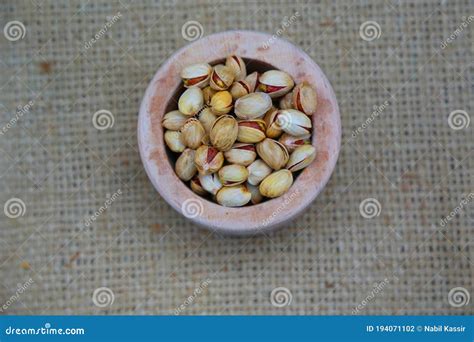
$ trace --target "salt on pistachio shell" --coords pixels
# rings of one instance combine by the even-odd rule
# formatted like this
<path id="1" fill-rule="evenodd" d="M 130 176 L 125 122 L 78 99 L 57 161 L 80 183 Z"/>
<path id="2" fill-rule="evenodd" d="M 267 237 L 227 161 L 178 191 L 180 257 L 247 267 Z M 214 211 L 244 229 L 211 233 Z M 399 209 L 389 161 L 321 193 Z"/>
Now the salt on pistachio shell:
<path id="1" fill-rule="evenodd" d="M 311 136 L 309 133 L 298 137 L 290 135 L 286 133 L 285 133 L 280 137 L 279 142 L 281 143 L 285 146 L 290 153 L 294 151 L 297 147 L 299 147 L 303 145 L 311 144 L 310 140 Z"/>
<path id="2" fill-rule="evenodd" d="M 216 116 L 211 109 L 206 107 L 207 108 L 205 108 L 199 112 L 198 117 L 199 120 L 203 126 L 208 135 L 213 124 L 217 118 L 217 114 Z"/>
<path id="3" fill-rule="evenodd" d="M 232 146 L 232 148 L 224 153 L 225 160 L 232 164 L 236 164 L 246 166 L 250 165 L 255 159 L 257 155 L 254 145 L 249 143 L 237 143 Z"/>
<path id="4" fill-rule="evenodd" d="M 189 118 L 184 124 L 181 128 L 180 133 L 181 131 L 181 139 L 184 145 L 192 149 L 195 149 L 202 145 L 202 141 L 206 133 L 204 128 L 198 119 L 194 118 Z"/>
<path id="5" fill-rule="evenodd" d="M 282 98 L 279 103 L 280 110 L 281 109 L 294 109 L 293 98 L 293 92 L 291 92 L 282 97 Z"/>
<path id="6" fill-rule="evenodd" d="M 234 110 L 237 117 L 248 120 L 251 119 L 255 119 L 263 116 L 272 106 L 272 101 L 269 95 L 259 92 L 257 93 L 251 93 L 236 100 L 234 107 Z"/>
<path id="7" fill-rule="evenodd" d="M 196 151 L 194 160 L 197 168 L 200 174 L 210 174 L 218 171 L 222 166 L 224 162 L 224 157 L 223 153 L 218 150 L 214 147 L 205 145 L 201 145 Z"/>
<path id="8" fill-rule="evenodd" d="M 228 207 L 238 207 L 246 205 L 251 199 L 251 194 L 245 185 L 238 185 L 236 186 L 228 187 L 224 187 L 217 192 L 216 198 L 217 202 L 222 205 Z"/>
<path id="9" fill-rule="evenodd" d="M 183 152 L 186 147 L 183 143 L 181 139 L 181 132 L 177 131 L 167 130 L 164 135 L 164 139 L 166 144 L 171 151 L 179 153 Z"/>
<path id="10" fill-rule="evenodd" d="M 184 123 L 184 122 L 190 117 L 183 114 L 177 110 L 173 110 L 165 114 L 162 120 L 162 126 L 167 129 L 171 130 L 176 131 L 180 129 Z"/>
<path id="11" fill-rule="evenodd" d="M 232 108 L 233 104 L 233 102 L 232 95 L 227 91 L 220 91 L 218 92 L 212 96 L 210 105 L 213 112 L 218 115 L 221 115 L 229 113 Z"/>
<path id="12" fill-rule="evenodd" d="M 191 149 L 187 148 L 181 153 L 176 162 L 175 167 L 175 171 L 179 178 L 184 181 L 188 181 L 192 179 L 195 174 L 196 174 L 197 170 L 195 163 L 194 164 L 195 151 Z"/>
<path id="13" fill-rule="evenodd" d="M 250 92 L 250 86 L 245 80 L 241 80 L 233 83 L 230 89 L 230 93 L 231 93 L 233 99 L 235 100 L 239 98 L 249 94 Z"/>
<path id="14" fill-rule="evenodd" d="M 274 172 L 268 176 L 260 183 L 259 188 L 260 192 L 263 196 L 271 198 L 275 198 L 280 196 L 287 192 L 291 186 L 293 182 L 293 174 L 288 170 L 285 169 Z"/>
<path id="15" fill-rule="evenodd" d="M 238 134 L 237 139 L 239 142 L 250 143 L 257 143 L 261 141 L 266 137 L 265 133 L 266 129 L 266 125 L 264 121 L 259 119 L 255 120 L 242 120 L 238 121 Z"/>
<path id="16" fill-rule="evenodd" d="M 178 108 L 181 113 L 185 115 L 192 116 L 196 115 L 202 108 L 204 104 L 204 100 L 202 90 L 197 87 L 191 87 L 184 91 L 184 92 L 180 97 L 178 101 Z"/>
<path id="17" fill-rule="evenodd" d="M 187 88 L 194 86 L 202 88 L 208 85 L 210 77 L 212 71 L 212 67 L 206 63 L 202 63 L 200 64 L 196 64 L 190 65 L 184 68 L 181 73 L 181 77 L 183 80 L 184 86 Z"/>
<path id="18" fill-rule="evenodd" d="M 259 73 L 257 72 L 253 72 L 246 77 L 245 80 L 249 87 L 249 93 L 251 93 L 255 92 L 258 83 Z"/>
<path id="19" fill-rule="evenodd" d="M 236 120 L 233 116 L 227 115 L 223 115 L 218 117 L 214 123 L 211 128 L 210 134 L 210 138 L 212 145 L 221 151 L 226 151 L 230 149 L 235 142 L 237 138 L 238 132 L 238 124 Z"/>
<path id="20" fill-rule="evenodd" d="M 272 168 L 267 165 L 263 160 L 259 159 L 258 159 L 248 166 L 247 169 L 249 171 L 248 182 L 249 183 L 255 186 L 259 185 L 262 180 L 266 177 L 271 174 L 272 170 Z"/>
<path id="21" fill-rule="evenodd" d="M 246 65 L 242 58 L 238 56 L 234 55 L 227 57 L 225 65 L 234 71 L 234 79 L 238 81 L 243 79 L 247 76 Z"/>
<path id="22" fill-rule="evenodd" d="M 267 138 L 261 142 L 257 144 L 256 148 L 258 154 L 263 161 L 274 170 L 278 170 L 284 167 L 287 163 L 289 159 L 289 154 L 284 145 L 275 140 Z"/>
<path id="23" fill-rule="evenodd" d="M 304 145 L 295 149 L 291 155 L 288 162 L 286 166 L 287 169 L 293 172 L 300 170 L 306 167 L 312 163 L 316 156 L 316 149 L 311 145 Z"/>
<path id="24" fill-rule="evenodd" d="M 251 184 L 247 182 L 246 185 L 248 190 L 251 194 L 251 203 L 253 204 L 257 204 L 262 202 L 264 198 L 259 189 L 258 186 L 251 185 Z"/>
<path id="25" fill-rule="evenodd" d="M 270 138 L 275 139 L 279 137 L 283 132 L 276 120 L 277 112 L 278 114 L 278 109 L 274 107 L 273 107 L 264 115 L 264 120 L 266 124 L 266 136 Z"/>
<path id="26" fill-rule="evenodd" d="M 312 123 L 310 118 L 305 114 L 297 110 L 293 109 L 286 109 L 284 110 L 280 110 L 278 111 L 276 120 L 281 129 L 285 132 L 291 135 L 296 136 L 301 136 L 306 135 L 311 132 L 312 127 Z"/>
<path id="27" fill-rule="evenodd" d="M 203 89 L 202 91 L 203 93 L 204 102 L 206 105 L 210 105 L 212 96 L 218 91 L 213 89 L 209 86 L 208 86 L 204 88 Z"/>
<path id="28" fill-rule="evenodd" d="M 205 190 L 213 195 L 216 195 L 217 193 L 223 186 L 220 181 L 217 173 L 212 173 L 214 174 L 205 175 L 199 174 L 198 177 L 200 181 L 200 183 L 204 190 Z"/>
<path id="29" fill-rule="evenodd" d="M 227 165 L 221 168 L 218 172 L 219 178 L 223 186 L 233 186 L 238 185 L 243 183 L 247 180 L 248 176 L 248 170 L 244 166 L 236 164 L 230 164 L 232 165 Z"/>
<path id="30" fill-rule="evenodd" d="M 198 176 L 194 176 L 192 180 L 191 178 L 190 185 L 191 189 L 196 193 L 199 195 L 203 196 L 207 195 L 207 192 L 202 186 Z"/>
<path id="31" fill-rule="evenodd" d="M 317 96 L 316 92 L 313 87 L 310 86 L 308 82 L 303 82 L 295 87 L 292 93 L 292 101 L 294 104 L 295 109 L 300 111 L 307 115 L 312 115 L 316 112 L 317 106 Z"/>
<path id="32" fill-rule="evenodd" d="M 210 83 L 211 88 L 220 91 L 225 90 L 231 86 L 234 80 L 234 73 L 232 69 L 224 65 L 220 64 L 214 67 L 211 74 Z"/>
<path id="33" fill-rule="evenodd" d="M 271 98 L 276 98 L 284 95 L 291 91 L 294 85 L 294 82 L 290 75 L 285 72 L 278 70 L 270 70 L 263 73 L 259 78 L 258 83 L 259 81 L 258 89 L 263 92 L 269 94 Z"/>

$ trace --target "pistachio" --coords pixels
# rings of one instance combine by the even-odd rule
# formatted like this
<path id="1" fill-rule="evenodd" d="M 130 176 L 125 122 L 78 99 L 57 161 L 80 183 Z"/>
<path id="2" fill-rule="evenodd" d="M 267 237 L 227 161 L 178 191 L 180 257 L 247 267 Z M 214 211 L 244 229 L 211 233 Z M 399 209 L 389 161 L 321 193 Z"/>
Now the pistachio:
<path id="1" fill-rule="evenodd" d="M 227 57 L 225 65 L 234 71 L 235 80 L 241 80 L 245 78 L 247 73 L 246 71 L 246 67 L 245 63 L 241 57 L 234 55 Z"/>
<path id="2" fill-rule="evenodd" d="M 216 198 L 217 202 L 222 205 L 228 207 L 237 207 L 246 205 L 251 199 L 251 194 L 248 190 L 245 185 L 239 185 L 235 186 L 229 187 L 224 187 L 218 191 Z"/>
<path id="3" fill-rule="evenodd" d="M 248 176 L 248 170 L 244 166 L 236 164 L 230 164 L 232 165 L 227 165 L 221 168 L 218 172 L 219 178 L 221 182 L 224 186 L 233 186 L 241 184 L 247 180 Z"/>
<path id="4" fill-rule="evenodd" d="M 211 108 L 214 113 L 218 115 L 221 115 L 229 113 L 232 108 L 233 104 L 232 103 L 232 95 L 227 91 L 220 91 L 215 94 L 214 95 L 211 100 Z"/>
<path id="5" fill-rule="evenodd" d="M 214 195 L 218 194 L 217 193 L 223 186 L 220 181 L 217 173 L 212 173 L 214 174 L 205 175 L 201 175 L 201 173 L 198 177 L 203 188 L 205 190 L 210 193 Z"/>
<path id="6" fill-rule="evenodd" d="M 217 92 L 217 91 L 213 89 L 209 86 L 206 87 L 202 89 L 203 94 L 204 102 L 206 105 L 210 105 L 212 96 Z"/>
<path id="7" fill-rule="evenodd" d="M 203 126 L 198 119 L 194 118 L 189 118 L 184 124 L 181 128 L 180 133 L 181 131 L 181 139 L 185 146 L 195 149 L 202 145 L 202 141 L 205 135 L 205 130 Z"/>
<path id="8" fill-rule="evenodd" d="M 258 72 L 254 72 L 250 74 L 245 78 L 245 82 L 249 85 L 249 93 L 251 93 L 255 92 L 258 82 L 259 74 Z"/>
<path id="9" fill-rule="evenodd" d="M 250 92 L 250 86 L 245 80 L 241 80 L 233 83 L 230 89 L 230 93 L 231 93 L 233 99 L 235 100 L 239 98 L 249 94 Z"/>
<path id="10" fill-rule="evenodd" d="M 183 69 L 181 73 L 181 77 L 183 80 L 184 86 L 187 88 L 194 86 L 202 88 L 208 85 L 210 77 L 212 71 L 212 67 L 206 63 L 196 64 L 188 66 Z"/>
<path id="11" fill-rule="evenodd" d="M 290 75 L 285 72 L 278 70 L 270 70 L 262 74 L 259 78 L 259 90 L 270 95 L 271 98 L 276 98 L 284 95 L 288 93 L 294 86 L 294 82 Z"/>
<path id="12" fill-rule="evenodd" d="M 184 181 L 188 181 L 193 178 L 197 171 L 195 163 L 194 164 L 195 151 L 191 149 L 187 148 L 181 154 L 178 158 L 175 165 L 175 171 L 179 178 Z"/>
<path id="13" fill-rule="evenodd" d="M 263 116 L 272 106 L 272 101 L 269 95 L 259 92 L 257 93 L 251 93 L 236 100 L 234 108 L 235 113 L 238 118 L 247 120 L 251 119 L 255 119 Z"/>
<path id="14" fill-rule="evenodd" d="M 307 82 L 303 82 L 295 87 L 292 93 L 292 102 L 294 103 L 295 109 L 299 110 L 307 115 L 312 115 L 316 112 L 317 102 L 317 96 L 316 92 Z"/>
<path id="15" fill-rule="evenodd" d="M 246 185 L 246 186 L 248 190 L 251 194 L 251 203 L 253 204 L 257 204 L 262 202 L 264 198 L 260 192 L 259 188 L 256 186 L 252 185 L 247 182 Z"/>
<path id="16" fill-rule="evenodd" d="M 164 135 L 164 139 L 166 144 L 169 148 L 171 151 L 176 152 L 178 153 L 183 152 L 186 147 L 183 143 L 181 139 L 181 132 L 177 131 L 175 131 L 167 130 Z"/>
<path id="17" fill-rule="evenodd" d="M 239 142 L 250 143 L 257 143 L 265 139 L 265 135 L 266 125 L 264 121 L 259 119 L 255 120 L 242 120 L 238 121 L 238 134 L 237 139 Z"/>
<path id="18" fill-rule="evenodd" d="M 280 109 L 294 109 L 293 100 L 293 95 L 294 89 L 293 92 L 291 92 L 283 96 L 279 103 Z"/>
<path id="19" fill-rule="evenodd" d="M 255 159 L 257 155 L 255 150 L 255 146 L 253 144 L 245 143 L 237 143 L 232 146 L 232 148 L 224 153 L 224 156 L 227 161 L 232 164 L 236 164 L 246 166 L 250 165 Z"/>
<path id="20" fill-rule="evenodd" d="M 210 145 L 210 139 L 209 134 L 206 133 L 202 139 L 202 141 L 201 139 L 202 145 Z"/>
<path id="21" fill-rule="evenodd" d="M 291 186 L 293 182 L 293 174 L 288 170 L 284 169 L 272 173 L 263 180 L 259 186 L 260 193 L 266 197 L 273 198 L 278 197 L 284 194 Z"/>
<path id="22" fill-rule="evenodd" d="M 306 135 L 311 132 L 312 127 L 312 123 L 310 118 L 306 115 L 298 110 L 292 109 L 287 109 L 283 110 L 279 110 L 277 114 L 277 122 L 283 131 L 291 135 L 296 136 L 301 136 Z"/>
<path id="23" fill-rule="evenodd" d="M 199 112 L 198 117 L 199 120 L 203 126 L 207 134 L 209 134 L 213 123 L 214 123 L 217 118 L 217 117 L 213 112 L 211 109 L 206 107 L 203 110 Z"/>
<path id="24" fill-rule="evenodd" d="M 290 153 L 294 151 L 299 146 L 311 144 L 310 140 L 311 134 L 308 134 L 297 137 L 285 133 L 280 137 L 279 142 L 281 143 L 285 146 Z"/>
<path id="25" fill-rule="evenodd" d="M 258 159 L 248 166 L 247 169 L 249 171 L 248 182 L 249 183 L 255 186 L 256 186 L 266 177 L 270 174 L 271 174 L 272 170 L 265 162 L 260 159 Z"/>
<path id="26" fill-rule="evenodd" d="M 194 177 L 190 182 L 190 186 L 193 191 L 199 195 L 204 196 L 208 193 L 206 191 L 202 186 L 200 180 L 198 176 L 194 176 Z"/>
<path id="27" fill-rule="evenodd" d="M 222 115 L 215 121 L 211 128 L 210 134 L 210 138 L 212 145 L 221 151 L 225 151 L 229 150 L 237 139 L 238 131 L 238 124 L 234 117 L 229 115 Z"/>
<path id="28" fill-rule="evenodd" d="M 232 69 L 224 65 L 220 64 L 215 66 L 211 74 L 210 83 L 211 88 L 218 91 L 225 90 L 231 86 L 234 80 L 234 73 Z"/>
<path id="29" fill-rule="evenodd" d="M 180 97 L 178 101 L 178 107 L 180 112 L 185 115 L 192 116 L 196 115 L 202 108 L 204 103 L 203 93 L 201 89 L 197 87 L 191 87 L 186 90 Z"/>
<path id="30" fill-rule="evenodd" d="M 218 151 L 215 147 L 203 145 L 196 150 L 195 157 L 194 161 L 199 172 L 199 173 L 204 175 L 213 173 L 218 171 L 222 166 L 224 162 L 224 156 L 222 152 Z"/>
<path id="31" fill-rule="evenodd" d="M 316 154 L 316 149 L 311 145 L 304 145 L 295 149 L 293 153 L 291 154 L 288 162 L 286 166 L 287 169 L 293 172 L 300 170 L 306 167 L 312 163 L 315 158 Z"/>
<path id="32" fill-rule="evenodd" d="M 277 116 L 278 110 L 274 107 L 272 107 L 265 115 L 264 120 L 266 124 L 266 136 L 273 139 L 278 138 L 283 132 L 277 122 Z"/>
<path id="33" fill-rule="evenodd" d="M 260 142 L 256 147 L 258 155 L 274 170 L 278 170 L 284 167 L 287 163 L 289 159 L 289 155 L 286 147 L 277 141 L 272 139 L 267 138 Z"/>
<path id="34" fill-rule="evenodd" d="M 177 110 L 173 110 L 165 114 L 162 120 L 162 126 L 167 129 L 171 130 L 176 131 L 180 129 L 184 123 L 189 117 L 181 113 Z"/>

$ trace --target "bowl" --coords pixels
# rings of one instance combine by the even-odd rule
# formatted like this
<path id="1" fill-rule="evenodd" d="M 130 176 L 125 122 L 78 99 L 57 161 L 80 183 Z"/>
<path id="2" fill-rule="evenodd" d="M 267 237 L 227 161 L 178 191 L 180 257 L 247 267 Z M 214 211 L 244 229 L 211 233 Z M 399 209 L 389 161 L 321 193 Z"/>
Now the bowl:
<path id="1" fill-rule="evenodd" d="M 289 42 L 272 35 L 250 31 L 226 31 L 201 38 L 187 45 L 176 52 L 159 68 L 148 87 L 141 104 L 138 121 L 138 141 L 141 158 L 146 172 L 154 187 L 166 201 L 178 212 L 197 224 L 223 234 L 240 235 L 249 235 L 266 232 L 284 225 L 303 212 L 318 195 L 327 183 L 335 167 L 340 148 L 341 130 L 339 109 L 334 92 L 328 80 L 318 65 L 302 50 Z M 173 157 L 165 146 L 161 121 L 165 113 L 177 108 L 177 99 L 183 88 L 179 73 L 184 66 L 201 62 L 215 64 L 225 60 L 226 56 L 233 54 L 238 55 L 244 59 L 250 71 L 263 71 L 273 68 L 282 70 L 290 74 L 297 84 L 305 80 L 316 88 L 318 105 L 317 112 L 311 116 L 313 127 L 312 144 L 316 147 L 317 153 L 314 162 L 298 174 L 290 190 L 282 196 L 259 204 L 236 208 L 224 207 L 195 194 L 174 172 Z"/>

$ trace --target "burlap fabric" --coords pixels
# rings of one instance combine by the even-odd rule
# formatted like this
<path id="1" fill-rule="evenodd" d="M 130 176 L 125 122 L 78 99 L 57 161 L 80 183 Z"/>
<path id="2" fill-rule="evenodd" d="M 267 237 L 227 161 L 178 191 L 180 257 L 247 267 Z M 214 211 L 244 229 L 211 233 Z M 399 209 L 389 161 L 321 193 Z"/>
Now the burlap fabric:
<path id="1" fill-rule="evenodd" d="M 474 272 L 473 219 L 473 124 L 468 125 L 473 110 L 472 75 L 473 7 L 471 1 L 282 1 L 248 2 L 203 1 L 145 2 L 8 0 L 1 3 L 1 26 L 6 28 L 0 39 L 1 92 L 0 96 L 2 132 L 0 138 L 1 205 L 6 207 L 0 218 L 0 314 L 474 314 L 472 301 Z M 163 60 L 193 37 L 184 28 L 191 23 L 205 35 L 235 28 L 263 31 L 288 39 L 304 49 L 322 67 L 334 87 L 341 110 L 343 138 L 339 162 L 327 187 L 305 214 L 284 229 L 267 236 L 240 239 L 220 237 L 192 225 L 171 209 L 156 193 L 143 170 L 137 149 L 136 126 L 139 104 L 148 83 Z M 114 121 L 100 127 L 92 115 L 101 110 L 111 111 Z M 272 289 L 284 287 L 286 296 L 272 296 Z M 20 31 L 19 39 L 10 28 L 14 23 Z"/>

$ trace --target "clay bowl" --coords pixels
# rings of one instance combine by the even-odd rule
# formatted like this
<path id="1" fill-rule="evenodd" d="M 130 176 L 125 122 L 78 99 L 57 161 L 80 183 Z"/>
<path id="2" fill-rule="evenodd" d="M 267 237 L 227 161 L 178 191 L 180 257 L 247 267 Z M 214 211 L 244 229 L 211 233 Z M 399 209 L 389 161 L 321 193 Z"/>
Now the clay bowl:
<path id="1" fill-rule="evenodd" d="M 138 122 L 138 141 L 142 162 L 153 185 L 163 198 L 177 211 L 197 224 L 222 233 L 234 235 L 248 235 L 268 231 L 291 221 L 307 207 L 320 193 L 328 181 L 334 169 L 340 149 L 341 130 L 339 109 L 332 87 L 318 65 L 303 51 L 287 41 L 262 33 L 250 31 L 228 31 L 204 37 L 187 45 L 176 52 L 160 67 L 148 87 L 141 104 Z M 163 115 L 169 111 L 177 108 L 177 100 L 183 89 L 179 75 L 182 68 L 187 65 L 200 62 L 207 62 L 214 65 L 222 61 L 230 54 L 239 55 L 244 58 L 249 72 L 279 69 L 291 74 L 296 84 L 306 80 L 316 88 L 318 96 L 318 109 L 316 114 L 312 116 L 313 128 L 313 144 L 318 149 L 315 161 L 297 175 L 293 185 L 285 195 L 259 204 L 236 208 L 223 207 L 196 194 L 175 175 L 174 166 L 175 157 L 165 147 L 161 122 Z"/>

